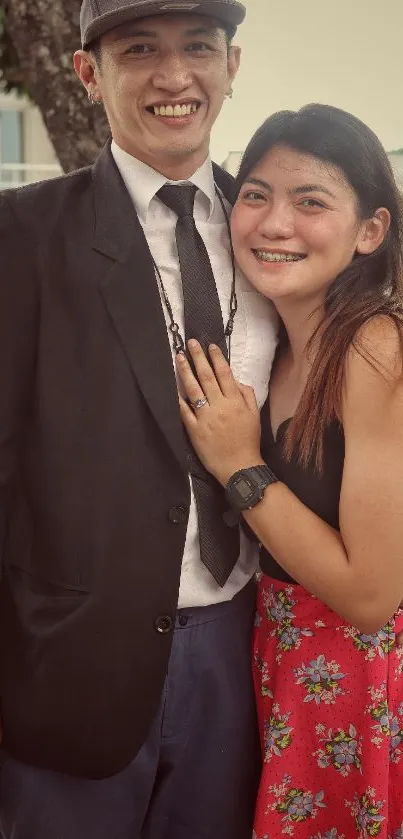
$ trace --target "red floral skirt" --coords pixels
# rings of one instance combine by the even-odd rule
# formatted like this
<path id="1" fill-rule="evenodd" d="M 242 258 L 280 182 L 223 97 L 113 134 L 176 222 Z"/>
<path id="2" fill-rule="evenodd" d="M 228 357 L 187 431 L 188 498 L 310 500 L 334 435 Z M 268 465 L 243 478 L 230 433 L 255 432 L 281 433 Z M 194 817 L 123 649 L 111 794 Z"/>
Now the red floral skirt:
<path id="1" fill-rule="evenodd" d="M 403 629 L 402 611 L 379 632 L 370 636 L 362 634 L 300 586 L 287 584 L 264 575 L 259 584 L 254 650 L 254 674 L 263 758 L 263 768 L 256 810 L 254 839 L 277 839 L 286 836 L 304 839 L 363 839 L 370 836 L 385 839 L 403 839 L 403 650 L 394 645 L 395 633 Z"/>

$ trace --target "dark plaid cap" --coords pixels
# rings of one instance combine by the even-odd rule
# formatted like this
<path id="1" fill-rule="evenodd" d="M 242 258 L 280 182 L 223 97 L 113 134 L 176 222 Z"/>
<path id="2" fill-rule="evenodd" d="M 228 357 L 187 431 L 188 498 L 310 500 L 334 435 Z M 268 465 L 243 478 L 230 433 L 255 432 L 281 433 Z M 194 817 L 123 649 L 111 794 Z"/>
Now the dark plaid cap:
<path id="1" fill-rule="evenodd" d="M 172 13 L 193 13 L 212 17 L 221 22 L 230 32 L 234 32 L 236 28 L 244 19 L 246 12 L 245 7 L 236 0 L 130 0 L 87 0 L 83 0 L 80 19 L 82 46 L 86 48 L 95 39 L 121 24 L 133 19 Z"/>

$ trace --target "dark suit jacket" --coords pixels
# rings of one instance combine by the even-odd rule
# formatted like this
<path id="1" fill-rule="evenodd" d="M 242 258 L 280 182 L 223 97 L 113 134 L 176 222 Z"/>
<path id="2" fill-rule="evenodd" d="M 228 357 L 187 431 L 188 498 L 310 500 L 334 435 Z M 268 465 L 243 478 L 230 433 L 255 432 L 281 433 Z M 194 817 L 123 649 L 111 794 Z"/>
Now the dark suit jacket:
<path id="1" fill-rule="evenodd" d="M 0 513 L 3 578 L 0 590 L 0 690 L 5 749 L 21 760 L 71 774 L 99 778 L 120 772 L 135 756 L 143 742 L 159 705 L 171 644 L 170 620 L 175 614 L 190 499 L 184 442 L 168 337 L 149 250 L 129 196 L 107 146 L 94 166 L 55 180 L 0 195 Z M 233 179 L 216 167 L 214 177 L 228 196 Z"/>

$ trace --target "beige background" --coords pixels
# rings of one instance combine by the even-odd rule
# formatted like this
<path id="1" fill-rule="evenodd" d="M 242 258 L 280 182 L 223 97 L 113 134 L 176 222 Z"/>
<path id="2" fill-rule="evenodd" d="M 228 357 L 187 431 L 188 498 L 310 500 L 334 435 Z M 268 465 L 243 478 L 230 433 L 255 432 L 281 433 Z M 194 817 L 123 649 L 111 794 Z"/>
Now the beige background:
<path id="1" fill-rule="evenodd" d="M 335 105 L 351 111 L 371 126 L 389 151 L 403 146 L 403 0 L 244 0 L 247 10 L 247 19 L 238 31 L 236 40 L 243 48 L 242 66 L 234 86 L 234 99 L 226 103 L 222 114 L 213 132 L 212 144 L 213 158 L 220 162 L 225 159 L 230 150 L 241 150 L 257 126 L 272 112 L 286 108 L 295 109 L 314 101 Z"/>

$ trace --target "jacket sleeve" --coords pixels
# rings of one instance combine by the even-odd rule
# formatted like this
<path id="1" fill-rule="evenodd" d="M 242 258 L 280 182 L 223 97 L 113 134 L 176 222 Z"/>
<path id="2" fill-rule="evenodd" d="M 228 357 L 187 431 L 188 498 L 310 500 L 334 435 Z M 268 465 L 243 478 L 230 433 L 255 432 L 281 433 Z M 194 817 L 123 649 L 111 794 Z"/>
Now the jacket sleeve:
<path id="1" fill-rule="evenodd" d="M 7 534 L 8 512 L 18 467 L 19 444 L 27 421 L 30 402 L 32 398 L 35 365 L 38 304 L 34 272 L 34 250 L 27 233 L 12 211 L 6 196 L 0 194 L 0 557 L 2 561 Z M 3 566 L 0 561 L 0 575 Z"/>

